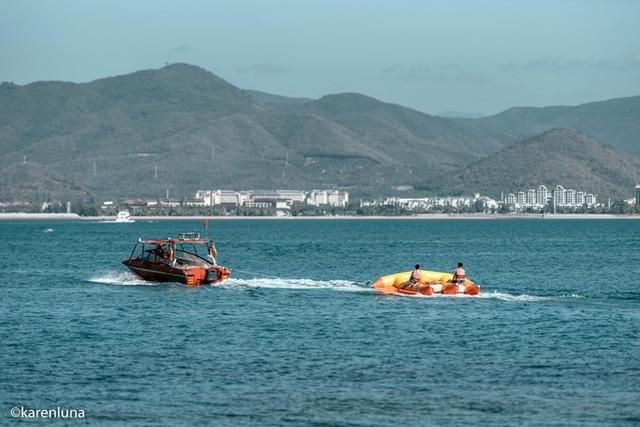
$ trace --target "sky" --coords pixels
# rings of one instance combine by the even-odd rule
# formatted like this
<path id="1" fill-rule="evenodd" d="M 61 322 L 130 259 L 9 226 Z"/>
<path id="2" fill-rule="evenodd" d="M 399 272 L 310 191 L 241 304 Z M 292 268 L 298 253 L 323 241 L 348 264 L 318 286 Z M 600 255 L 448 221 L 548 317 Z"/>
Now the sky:
<path id="1" fill-rule="evenodd" d="M 359 0 L 292 0 L 176 1 L 0 0 L 0 80 L 24 84 L 41 80 L 59 80 L 81 82 L 182 62 L 200 66 L 217 74 L 236 86 L 289 96 L 317 98 L 330 93 L 357 92 L 433 114 L 450 111 L 490 114 L 515 106 L 570 105 L 618 97 L 640 95 L 640 1 L 538 0 L 454 0 L 442 1 L 412 0 L 367 1 Z"/>

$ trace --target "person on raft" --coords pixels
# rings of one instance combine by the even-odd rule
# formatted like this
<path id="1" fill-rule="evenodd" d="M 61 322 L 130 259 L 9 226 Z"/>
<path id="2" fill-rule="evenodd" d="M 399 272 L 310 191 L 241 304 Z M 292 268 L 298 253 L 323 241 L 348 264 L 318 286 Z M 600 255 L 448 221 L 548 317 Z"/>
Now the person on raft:
<path id="1" fill-rule="evenodd" d="M 421 281 L 422 275 L 419 264 L 416 264 L 414 270 L 411 274 L 409 280 L 398 285 L 393 285 L 397 288 L 406 290 L 419 291 L 428 286 L 429 285 L 424 285 L 420 283 Z"/>
<path id="2" fill-rule="evenodd" d="M 459 284 L 463 284 L 465 283 L 466 275 L 465 271 L 463 267 L 463 263 L 459 262 L 458 261 L 457 268 L 453 271 L 453 276 L 451 282 Z"/>

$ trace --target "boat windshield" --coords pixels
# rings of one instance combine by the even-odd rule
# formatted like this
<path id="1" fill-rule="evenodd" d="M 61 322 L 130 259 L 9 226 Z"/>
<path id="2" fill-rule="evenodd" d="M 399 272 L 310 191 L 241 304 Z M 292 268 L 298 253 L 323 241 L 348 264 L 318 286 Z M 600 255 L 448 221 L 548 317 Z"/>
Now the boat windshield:
<path id="1" fill-rule="evenodd" d="M 215 260 L 208 255 L 208 244 L 203 244 L 199 242 L 180 242 L 172 245 L 175 251 L 173 256 L 179 265 L 202 265 L 203 263 L 215 265 Z M 170 249 L 170 245 L 166 243 L 160 243 L 144 244 L 148 242 L 139 241 L 134 247 L 130 255 L 130 259 L 136 259 L 153 263 L 170 263 L 169 259 L 167 255 Z M 200 246 L 200 251 L 197 250 Z"/>
<path id="2" fill-rule="evenodd" d="M 175 256 L 178 261 L 183 261 L 192 264 L 201 264 L 205 262 L 212 265 L 212 262 L 200 256 L 196 253 L 186 250 L 186 248 L 176 248 Z"/>

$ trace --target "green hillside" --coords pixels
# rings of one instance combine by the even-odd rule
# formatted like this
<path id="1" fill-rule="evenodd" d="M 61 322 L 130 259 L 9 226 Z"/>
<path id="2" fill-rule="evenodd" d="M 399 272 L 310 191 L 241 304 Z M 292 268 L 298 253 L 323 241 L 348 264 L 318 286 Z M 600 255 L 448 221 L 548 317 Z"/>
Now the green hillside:
<path id="1" fill-rule="evenodd" d="M 490 156 L 470 165 L 443 186 L 451 191 L 478 192 L 498 197 L 501 191 L 512 192 L 534 188 L 542 183 L 550 189 L 558 183 L 568 188 L 596 193 L 602 197 L 627 198 L 632 197 L 634 187 L 640 174 L 640 159 L 620 152 L 613 147 L 573 129 L 554 129 L 514 144 Z"/>
<path id="2" fill-rule="evenodd" d="M 599 131 L 592 133 L 605 142 L 632 152 L 636 144 L 632 137 L 640 133 L 640 116 L 635 106 L 640 97 L 606 101 L 585 106 L 544 109 L 513 109 L 496 116 L 474 120 L 437 117 L 354 93 L 331 94 L 316 100 L 278 96 L 239 88 L 201 68 L 185 64 L 173 64 L 157 70 L 147 70 L 80 84 L 61 82 L 38 82 L 22 86 L 6 83 L 0 84 L 0 201 L 19 198 L 36 201 L 68 197 L 162 197 L 168 189 L 173 196 L 186 197 L 201 189 L 343 188 L 351 192 L 354 197 L 393 194 L 399 186 L 421 190 L 402 194 L 442 193 L 453 188 L 464 192 L 471 191 L 465 179 L 480 179 L 472 174 L 458 178 L 459 171 L 493 154 L 524 136 L 557 122 L 570 120 Z M 600 188 L 622 194 L 627 181 L 615 179 Z M 517 173 L 528 174 L 526 161 Z"/>
<path id="3" fill-rule="evenodd" d="M 620 150 L 640 157 L 640 96 L 633 96 L 583 104 L 576 106 L 554 106 L 538 108 L 532 107 L 514 107 L 495 115 L 476 119 L 457 119 L 458 121 L 474 128 L 501 134 L 515 140 L 535 135 L 554 128 L 574 128 L 608 143 Z"/>
<path id="4" fill-rule="evenodd" d="M 147 70 L 87 83 L 39 82 L 23 86 L 4 84 L 0 86 L 0 145 L 3 155 L 0 177 L 6 183 L 15 182 L 18 165 L 26 156 L 27 164 L 47 175 L 55 176 L 96 197 L 134 196 L 159 197 L 168 189 L 175 195 L 186 196 L 201 188 L 346 188 L 357 194 L 377 194 L 393 187 L 435 176 L 455 167 L 455 162 L 471 162 L 500 148 L 499 142 L 488 132 L 472 130 L 451 120 L 432 116 L 356 94 L 331 95 L 314 101 L 273 96 L 242 90 L 200 68 L 184 64 L 174 64 L 158 70 Z M 0 190 L 0 199 L 14 197 L 14 188 L 4 185 Z"/>

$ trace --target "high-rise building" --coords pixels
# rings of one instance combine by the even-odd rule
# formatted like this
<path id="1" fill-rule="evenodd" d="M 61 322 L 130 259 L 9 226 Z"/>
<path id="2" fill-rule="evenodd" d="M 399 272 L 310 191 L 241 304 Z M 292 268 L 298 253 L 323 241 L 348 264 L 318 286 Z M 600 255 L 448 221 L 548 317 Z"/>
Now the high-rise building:
<path id="1" fill-rule="evenodd" d="M 515 194 L 511 193 L 509 193 L 506 199 L 507 205 L 512 206 L 514 206 L 517 202 L 517 197 Z"/>
<path id="2" fill-rule="evenodd" d="M 536 196 L 536 190 L 534 189 L 529 189 L 527 192 L 527 204 L 530 205 L 534 205 L 537 203 Z"/>
<path id="3" fill-rule="evenodd" d="M 546 186 L 542 185 L 540 185 L 537 190 L 537 203 L 542 205 L 546 205 L 548 200 L 548 190 Z"/>
<path id="4" fill-rule="evenodd" d="M 636 208 L 640 209 L 640 184 L 637 184 L 635 188 L 635 200 Z"/>
<path id="5" fill-rule="evenodd" d="M 519 191 L 517 194 L 517 201 L 518 205 L 523 206 L 526 204 L 526 195 L 523 191 Z"/>
<path id="6" fill-rule="evenodd" d="M 576 193 L 576 204 L 580 206 L 581 206 L 585 204 L 585 193 L 581 191 L 580 191 Z"/>
<path id="7" fill-rule="evenodd" d="M 554 189 L 552 193 L 553 203 L 554 209 L 557 207 L 566 205 L 565 204 L 565 190 L 563 186 L 561 185 L 557 185 Z"/>
<path id="8" fill-rule="evenodd" d="M 573 189 L 567 189 L 565 192 L 565 204 L 569 206 L 575 206 L 576 204 L 576 191 Z"/>

